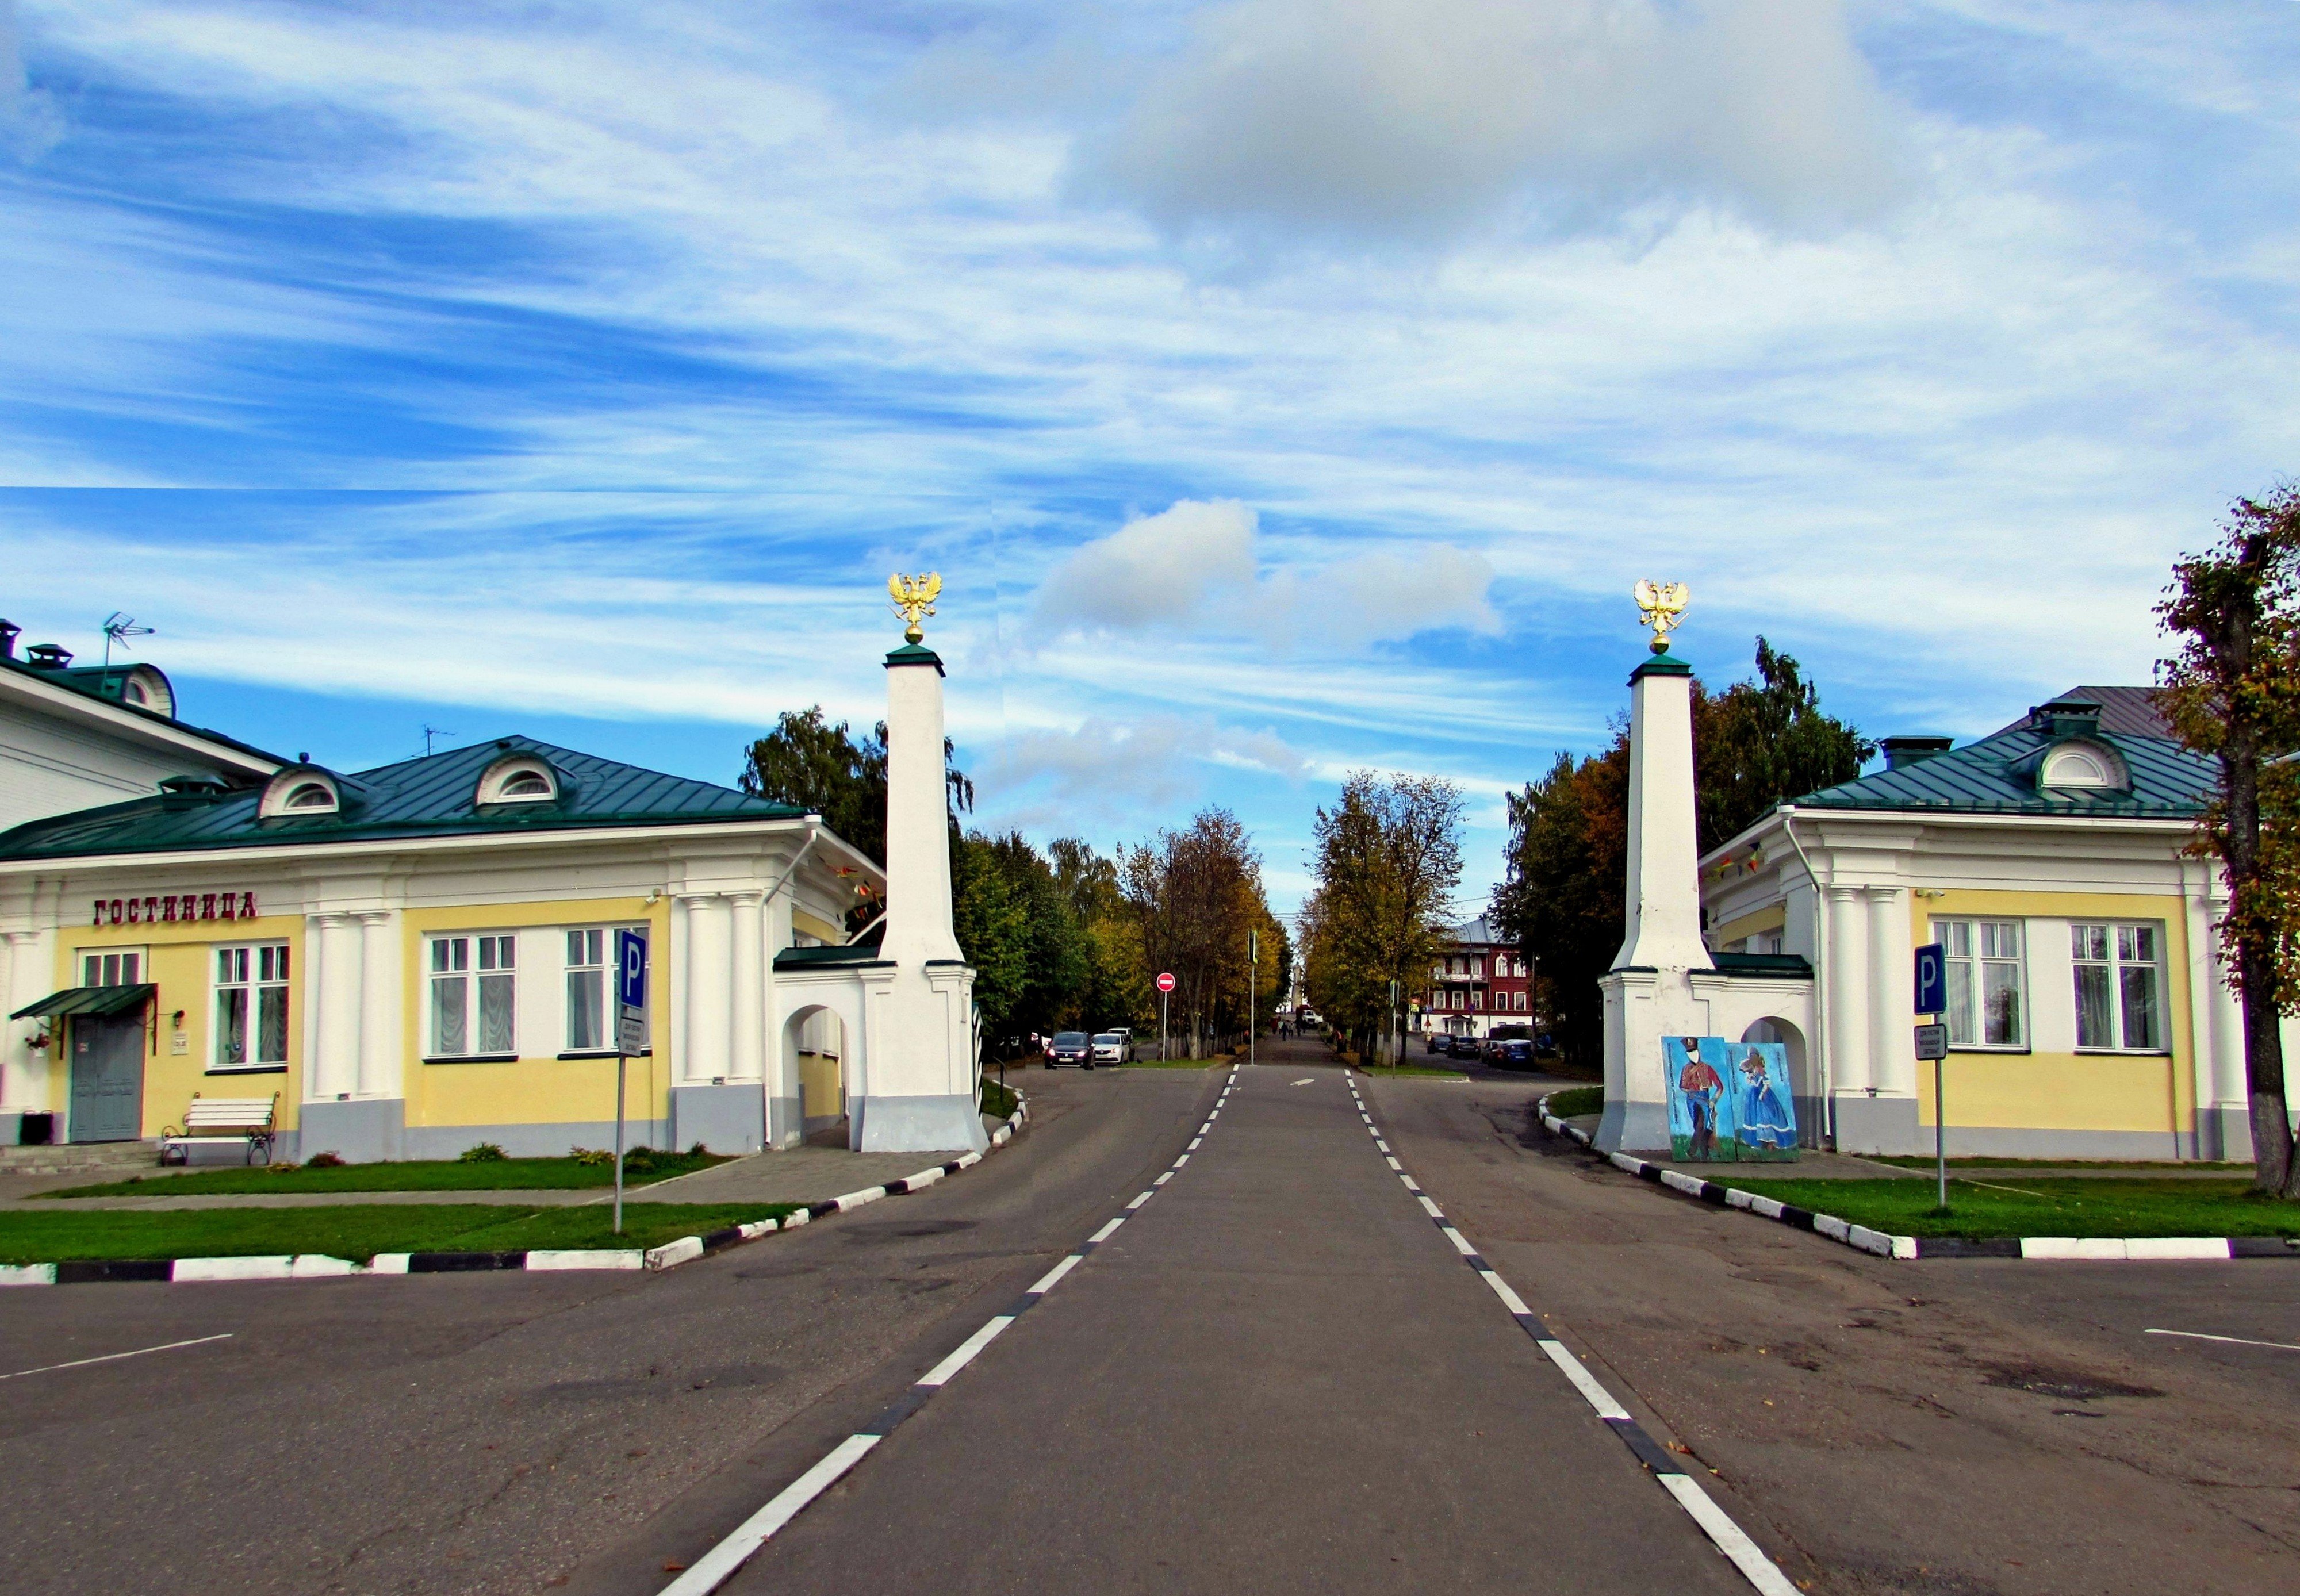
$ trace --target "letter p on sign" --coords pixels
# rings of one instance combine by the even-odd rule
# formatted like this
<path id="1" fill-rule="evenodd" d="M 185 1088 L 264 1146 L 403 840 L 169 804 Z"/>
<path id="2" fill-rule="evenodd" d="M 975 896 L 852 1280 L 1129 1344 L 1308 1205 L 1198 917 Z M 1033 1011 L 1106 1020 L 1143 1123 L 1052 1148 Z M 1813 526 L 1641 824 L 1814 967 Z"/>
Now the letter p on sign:
<path id="1" fill-rule="evenodd" d="M 1940 943 L 1930 943 L 1914 949 L 1914 1013 L 1937 1015 L 1946 1012 L 1948 1003 L 1945 950 Z"/>

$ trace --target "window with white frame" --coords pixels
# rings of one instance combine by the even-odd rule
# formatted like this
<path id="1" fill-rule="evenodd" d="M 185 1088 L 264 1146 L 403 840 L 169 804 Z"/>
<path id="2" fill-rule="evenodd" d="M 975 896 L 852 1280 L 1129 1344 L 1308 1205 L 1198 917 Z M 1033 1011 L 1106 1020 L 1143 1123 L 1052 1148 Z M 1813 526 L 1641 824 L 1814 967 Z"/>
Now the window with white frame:
<path id="1" fill-rule="evenodd" d="M 511 1054 L 515 1052 L 516 938 L 508 935 L 439 936 L 430 939 L 429 960 L 430 1043 L 428 1056 L 446 1058 Z"/>
<path id="2" fill-rule="evenodd" d="M 145 963 L 143 949 L 81 950 L 79 956 L 83 986 L 135 985 L 142 983 Z"/>
<path id="3" fill-rule="evenodd" d="M 614 955 L 616 927 L 585 928 L 570 929 L 566 934 L 566 993 L 565 1052 L 604 1052 L 612 1047 L 614 1021 L 611 962 Z"/>
<path id="4" fill-rule="evenodd" d="M 2085 1049 L 2162 1052 L 2161 931 L 2154 924 L 2072 924 L 2071 934 L 2079 1048 Z"/>
<path id="5" fill-rule="evenodd" d="M 1945 1016 L 1951 1046 L 1964 1048 L 2018 1048 L 2026 1045 L 2021 922 L 1993 920 L 1934 920 L 1933 939 L 1942 946 L 1946 956 L 1948 1009 Z"/>
<path id="6" fill-rule="evenodd" d="M 215 1029 L 212 1064 L 216 1068 L 276 1068 L 287 1063 L 288 1027 L 289 947 L 283 943 L 220 947 L 215 950 Z"/>

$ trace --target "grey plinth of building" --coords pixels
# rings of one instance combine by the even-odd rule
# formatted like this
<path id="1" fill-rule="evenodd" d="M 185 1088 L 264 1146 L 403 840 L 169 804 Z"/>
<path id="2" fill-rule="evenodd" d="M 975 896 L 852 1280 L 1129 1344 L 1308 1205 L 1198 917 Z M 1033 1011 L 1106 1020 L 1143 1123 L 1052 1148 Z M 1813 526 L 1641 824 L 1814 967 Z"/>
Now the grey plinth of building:
<path id="1" fill-rule="evenodd" d="M 712 1152 L 737 1156 L 762 1151 L 765 1144 L 767 1100 L 762 1086 L 757 1082 L 674 1086 L 670 1093 L 671 1142 L 673 1149 L 685 1150 L 699 1143 Z"/>
<path id="2" fill-rule="evenodd" d="M 1663 1152 L 1671 1147 L 1667 1103 L 1661 1102 L 1614 1101 L 1606 1101 L 1596 1136 L 1596 1145 L 1600 1151 Z"/>
<path id="3" fill-rule="evenodd" d="M 1932 1150 L 1933 1132 L 1920 1126 L 1918 1104 L 1912 1097 L 1841 1093 L 1835 1098 L 1835 1151 L 1853 1154 L 1913 1155 Z M 1954 1143 L 1958 1133 L 1952 1124 L 1950 1137 Z"/>
<path id="4" fill-rule="evenodd" d="M 806 1132 L 803 1110 L 803 1099 L 798 1095 L 768 1097 L 767 1103 L 769 1145 L 778 1150 L 801 1145 Z"/>
<path id="5" fill-rule="evenodd" d="M 404 1100 L 394 1098 L 305 1101 L 301 1105 L 295 1155 L 304 1161 L 321 1152 L 331 1153 L 349 1163 L 395 1160 L 404 1157 Z"/>
<path id="6" fill-rule="evenodd" d="M 986 1151 L 988 1142 L 978 1102 L 971 1093 L 951 1095 L 917 1096 L 864 1096 L 850 1101 L 850 1145 L 856 1151 L 867 1152 L 890 1151 Z"/>

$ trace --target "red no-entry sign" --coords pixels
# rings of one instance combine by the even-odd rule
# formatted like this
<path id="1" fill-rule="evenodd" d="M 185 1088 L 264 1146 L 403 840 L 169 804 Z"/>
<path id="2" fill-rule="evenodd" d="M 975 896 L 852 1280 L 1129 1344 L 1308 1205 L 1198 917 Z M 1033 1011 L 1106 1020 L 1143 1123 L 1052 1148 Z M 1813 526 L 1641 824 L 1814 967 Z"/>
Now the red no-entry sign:
<path id="1" fill-rule="evenodd" d="M 1172 972 L 1162 972 L 1156 977 L 1155 985 L 1160 993 L 1171 993 L 1176 987 L 1176 979 Z"/>

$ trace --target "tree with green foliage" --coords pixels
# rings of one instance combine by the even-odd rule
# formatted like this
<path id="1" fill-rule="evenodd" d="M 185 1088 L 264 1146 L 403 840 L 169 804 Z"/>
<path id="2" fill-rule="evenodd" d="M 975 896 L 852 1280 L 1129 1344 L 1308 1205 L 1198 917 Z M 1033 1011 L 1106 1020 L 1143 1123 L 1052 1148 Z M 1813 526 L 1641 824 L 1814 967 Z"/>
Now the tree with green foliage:
<path id="1" fill-rule="evenodd" d="M 2160 664 L 2158 703 L 2186 745 L 2216 761 L 2220 788 L 2202 818 L 2190 852 L 2219 861 L 2230 901 L 2219 927 L 2230 983 L 2242 1005 L 2247 1103 L 2258 1192 L 2300 1201 L 2300 1153 L 2292 1134 L 2279 1021 L 2300 1000 L 2300 766 L 2292 757 L 2300 748 L 2300 487 L 2288 484 L 2263 502 L 2243 500 L 2232 506 L 2221 542 L 2205 553 L 2181 558 L 2158 615 L 2177 652 Z"/>
<path id="2" fill-rule="evenodd" d="M 1013 1030 L 1029 986 L 1029 932 L 1025 904 L 1015 896 L 991 844 L 979 836 L 958 838 L 952 850 L 954 926 L 962 954 L 975 971 L 974 996 L 988 1035 L 996 1036 Z"/>
<path id="3" fill-rule="evenodd" d="M 747 745 L 738 785 L 742 792 L 820 815 L 831 831 L 877 862 L 885 861 L 887 815 L 887 727 L 879 722 L 867 739 L 856 740 L 847 722 L 829 723 L 820 705 L 804 711 L 783 711 L 774 731 Z M 954 743 L 946 737 L 946 785 L 954 815 L 973 810 L 974 784 L 955 765 Z"/>
<path id="4" fill-rule="evenodd" d="M 1312 1003 L 1366 1053 L 1397 1024 L 1390 996 L 1419 991 L 1445 943 L 1462 868 L 1460 837 L 1463 802 L 1459 787 L 1441 778 L 1355 772 L 1347 777 L 1334 809 L 1320 809 L 1313 819 L 1316 885 L 1304 909 L 1304 925 L 1312 952 L 1306 971 Z"/>

